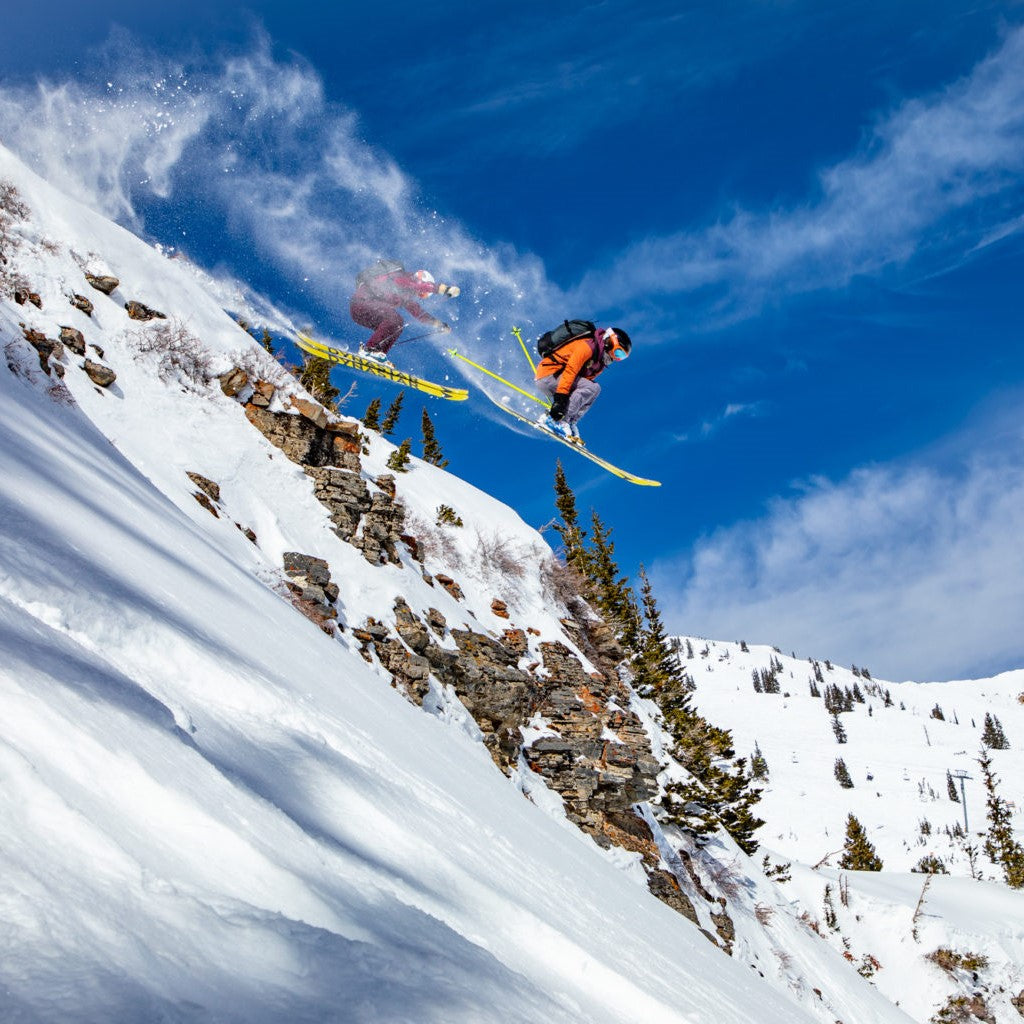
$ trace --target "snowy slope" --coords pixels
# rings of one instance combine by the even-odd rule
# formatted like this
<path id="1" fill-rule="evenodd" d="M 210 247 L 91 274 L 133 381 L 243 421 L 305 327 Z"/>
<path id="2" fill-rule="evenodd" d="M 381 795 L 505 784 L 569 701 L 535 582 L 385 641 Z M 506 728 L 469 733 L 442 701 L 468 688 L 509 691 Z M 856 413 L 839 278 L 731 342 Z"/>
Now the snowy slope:
<path id="1" fill-rule="evenodd" d="M 810 696 L 813 663 L 752 644 L 745 653 L 739 644 L 682 637 L 681 661 L 696 684 L 694 703 L 711 721 L 732 729 L 738 754 L 752 754 L 756 742 L 766 757 L 771 772 L 757 813 L 768 822 L 759 834 L 760 841 L 780 854 L 813 865 L 843 846 L 847 813 L 853 812 L 863 824 L 888 870 L 909 871 L 924 854 L 940 856 L 952 873 L 970 875 L 962 845 L 945 832 L 964 822 L 964 804 L 949 799 L 946 772 L 965 771 L 972 777 L 965 784 L 968 822 L 972 835 L 985 828 L 985 797 L 977 762 L 985 713 L 992 713 L 1001 721 L 1011 749 L 990 751 L 1004 798 L 1024 807 L 1024 704 L 1017 699 L 1024 690 L 1024 669 L 990 679 L 927 684 L 866 679 L 848 669 L 819 662 L 824 683 L 852 690 L 856 683 L 866 700 L 840 716 L 848 742 L 838 744 L 823 699 Z M 753 669 L 767 669 L 773 658 L 782 664 L 779 694 L 755 693 L 752 680 Z M 842 789 L 834 776 L 835 759 L 842 757 L 848 768 L 855 788 Z M 891 694 L 892 706 L 884 707 L 884 690 Z M 945 720 L 930 717 L 937 704 Z M 991 876 L 991 864 L 980 865 Z"/>
<path id="2" fill-rule="evenodd" d="M 757 836 L 774 861 L 793 861 L 793 881 L 782 888 L 793 898 L 792 912 L 806 914 L 837 951 L 863 970 L 876 961 L 871 983 L 916 1020 L 927 1021 L 950 998 L 982 994 L 996 1022 L 1019 1021 L 1024 987 L 1024 896 L 1002 885 L 1002 875 L 981 852 L 986 825 L 984 792 L 976 760 L 985 713 L 998 717 L 1011 749 L 990 751 L 1003 796 L 1014 808 L 1024 807 L 1024 671 L 1015 671 L 984 680 L 925 683 L 879 681 L 823 661 L 818 663 L 826 685 L 860 689 L 866 700 L 840 716 L 848 741 L 838 744 L 822 699 L 810 696 L 814 664 L 768 647 L 680 637 L 680 658 L 696 685 L 693 702 L 709 720 L 733 730 L 737 753 L 749 755 L 758 745 L 771 771 L 756 813 L 767 821 Z M 848 813 L 860 819 L 885 866 L 883 873 L 838 872 Z M 964 806 L 948 796 L 946 770 L 968 772 L 965 788 L 970 843 L 977 849 L 976 871 L 989 881 L 972 881 L 963 839 L 955 833 L 964 825 Z M 976 976 L 944 972 L 927 957 L 939 948 L 985 956 L 989 965 Z M 908 872 L 926 854 L 941 858 L 952 877 L 933 875 L 920 905 L 927 876 Z M 754 692 L 753 671 L 768 669 L 773 661 L 779 665 L 780 694 Z M 842 789 L 833 774 L 836 757 L 844 759 L 855 787 Z M 833 930 L 825 924 L 826 885 L 837 922 Z M 1019 810 L 1015 817 L 1018 839 L 1024 841 Z M 847 906 L 839 898 L 844 886 L 850 892 Z M 937 703 L 945 720 L 930 717 Z"/>
<path id="3" fill-rule="evenodd" d="M 792 1021 L 816 1019 L 708 943 L 692 925 L 654 899 L 590 840 L 530 803 L 497 771 L 472 731 L 415 709 L 348 645 L 317 630 L 275 592 L 281 552 L 295 548 L 330 560 L 344 618 L 390 617 L 395 595 L 492 625 L 491 596 L 508 598 L 514 621 L 561 636 L 537 579 L 505 592 L 461 534 L 466 602 L 456 605 L 410 566 L 374 568 L 331 533 L 306 477 L 247 425 L 240 407 L 217 391 L 157 379 L 154 365 L 136 357 L 123 303 L 129 297 L 182 316 L 224 367 L 250 341 L 213 303 L 184 268 L 53 192 L 0 149 L 0 179 L 14 179 L 31 209 L 18 264 L 41 295 L 43 307 L 0 305 L 0 649 L 0 807 L 0 1017 L 6 1021 L 193 1020 L 240 1021 Z M 427 516 L 442 498 L 482 531 L 499 530 L 525 552 L 544 545 L 511 511 L 449 475 L 417 463 L 402 498 Z M 110 390 L 95 388 L 70 356 L 64 383 L 45 377 L 17 322 L 54 335 L 61 324 L 79 327 L 119 375 Z M 85 291 L 80 263 L 118 275 L 122 286 L 88 318 L 68 305 L 68 293 Z M 193 500 L 185 469 L 218 479 L 229 516 L 256 531 L 256 547 L 226 518 L 214 519 Z M 905 1020 L 840 976 L 834 987 L 851 1006 L 874 1005 L 871 1020 Z M 375 439 L 367 471 L 381 468 L 391 445 Z"/>

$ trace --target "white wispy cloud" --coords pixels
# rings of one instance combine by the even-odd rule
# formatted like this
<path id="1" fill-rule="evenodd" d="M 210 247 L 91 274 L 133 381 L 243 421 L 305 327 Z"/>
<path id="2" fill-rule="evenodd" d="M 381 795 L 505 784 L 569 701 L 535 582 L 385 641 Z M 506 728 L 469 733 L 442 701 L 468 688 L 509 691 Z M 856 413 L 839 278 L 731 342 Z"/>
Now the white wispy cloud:
<path id="1" fill-rule="evenodd" d="M 701 541 L 687 556 L 656 563 L 652 571 L 672 629 L 706 636 L 777 644 L 789 651 L 863 665 L 882 678 L 948 679 L 1018 666 L 1024 658 L 1024 637 L 1019 629 L 1024 598 L 1024 396 L 1019 396 L 984 424 L 912 463 L 863 467 L 839 482 L 816 478 L 801 484 L 796 495 L 774 500 L 763 517 L 722 529 Z"/>
<path id="2" fill-rule="evenodd" d="M 764 402 L 750 402 L 748 403 L 729 403 L 716 415 L 703 421 L 698 425 L 684 433 L 675 436 L 675 440 L 680 443 L 696 441 L 708 440 L 717 434 L 729 421 L 739 417 L 756 417 L 762 415 L 764 411 Z"/>
<path id="3" fill-rule="evenodd" d="M 576 302 L 597 295 L 608 305 L 620 305 L 639 295 L 697 293 L 717 320 L 750 314 L 781 295 L 846 286 L 856 275 L 879 275 L 923 253 L 954 263 L 993 231 L 1019 230 L 1019 224 L 1006 208 L 1020 210 L 1020 188 L 1024 165 L 1024 27 L 1009 30 L 1000 46 L 965 77 L 935 95 L 906 101 L 868 130 L 856 154 L 821 171 L 815 188 L 803 203 L 764 211 L 735 210 L 704 230 L 680 232 L 635 243 L 609 267 L 590 271 L 571 293 Z"/>
<path id="4" fill-rule="evenodd" d="M 453 280 L 464 289 L 461 300 L 437 308 L 440 316 L 461 321 L 464 331 L 482 344 L 504 342 L 509 323 L 529 321 L 519 305 L 526 294 L 539 315 L 555 301 L 540 260 L 503 245 L 485 246 L 456 223 L 440 217 L 424 203 L 414 182 L 391 157 L 362 141 L 356 113 L 326 99 L 320 74 L 300 57 L 275 58 L 270 40 L 258 30 L 245 51 L 219 56 L 196 53 L 167 57 L 142 48 L 124 33 L 115 33 L 93 66 L 106 71 L 91 80 L 41 80 L 32 87 L 0 87 L 0 138 L 49 181 L 135 231 L 146 231 L 145 213 L 153 199 L 169 199 L 184 211 L 194 204 L 215 212 L 235 236 L 224 254 L 248 252 L 281 283 L 282 289 L 300 293 L 330 331 L 347 325 L 347 301 L 356 272 L 381 255 L 394 255 L 412 266 L 428 266 L 439 279 Z M 225 294 L 237 293 L 238 259 L 232 267 L 223 268 Z M 280 312 L 280 304 L 250 295 L 250 306 Z M 291 328 L 291 318 L 275 326 Z"/>

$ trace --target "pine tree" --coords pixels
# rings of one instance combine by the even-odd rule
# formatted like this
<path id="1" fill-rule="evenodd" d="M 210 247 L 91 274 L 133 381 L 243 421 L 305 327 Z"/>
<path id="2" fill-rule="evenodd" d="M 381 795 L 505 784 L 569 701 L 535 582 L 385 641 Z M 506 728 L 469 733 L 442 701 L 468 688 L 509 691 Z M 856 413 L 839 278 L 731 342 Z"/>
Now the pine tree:
<path id="1" fill-rule="evenodd" d="M 990 749 L 1009 749 L 1009 743 L 998 717 L 986 712 L 981 740 L 984 745 Z"/>
<path id="2" fill-rule="evenodd" d="M 639 571 L 645 625 L 641 629 L 631 648 L 637 651 L 631 663 L 635 687 L 642 696 L 655 697 L 671 686 L 686 690 L 678 659 L 670 647 L 653 591 L 642 564 Z M 629 616 L 635 627 L 638 616 L 634 613 Z"/>
<path id="3" fill-rule="evenodd" d="M 382 434 L 389 435 L 396 429 L 398 420 L 400 415 L 405 392 L 401 390 L 386 411 L 380 430 Z"/>
<path id="4" fill-rule="evenodd" d="M 930 718 L 938 720 L 945 721 L 945 716 L 940 706 L 937 702 L 930 713 Z"/>
<path id="5" fill-rule="evenodd" d="M 372 400 L 366 410 L 362 419 L 363 426 L 376 431 L 380 431 L 380 425 L 379 416 L 381 403 L 381 399 L 378 397 Z"/>
<path id="6" fill-rule="evenodd" d="M 441 447 L 436 438 L 432 421 L 427 408 L 423 407 L 421 424 L 423 439 L 423 460 L 440 468 L 444 468 L 449 464 L 448 460 L 443 458 Z"/>
<path id="7" fill-rule="evenodd" d="M 955 782 L 949 770 L 947 769 L 946 777 L 947 783 L 947 793 L 950 800 L 954 802 L 961 802 L 956 787 Z"/>
<path id="8" fill-rule="evenodd" d="M 755 779 L 767 779 L 769 774 L 769 768 L 766 759 L 757 742 L 755 740 L 755 749 L 750 759 L 751 767 L 751 776 Z"/>
<path id="9" fill-rule="evenodd" d="M 306 390 L 319 402 L 325 407 L 336 412 L 336 400 L 340 394 L 339 390 L 330 383 L 330 373 L 332 369 L 332 362 L 310 355 L 304 362 L 299 381 Z"/>
<path id="10" fill-rule="evenodd" d="M 591 543 L 587 553 L 586 574 L 593 587 L 592 602 L 620 636 L 625 627 L 636 624 L 637 613 L 635 599 L 625 577 L 620 575 L 620 570 L 614 558 L 614 544 L 611 540 L 611 530 L 604 525 L 596 510 L 592 510 L 592 522 Z M 635 648 L 632 653 L 640 653 Z"/>
<path id="11" fill-rule="evenodd" d="M 840 862 L 841 867 L 848 870 L 881 871 L 883 867 L 883 863 L 877 855 L 873 846 L 868 839 L 863 827 L 856 817 L 851 812 L 847 818 L 846 837 L 844 848 L 844 854 Z"/>
<path id="12" fill-rule="evenodd" d="M 588 576 L 588 554 L 584 545 L 586 534 L 579 525 L 575 496 L 566 479 L 560 460 L 556 464 L 554 487 L 556 495 L 555 503 L 563 524 L 555 527 L 563 544 L 566 563 L 584 576 Z"/>
<path id="13" fill-rule="evenodd" d="M 267 329 L 263 327 L 262 336 L 259 340 L 262 346 L 271 356 L 275 356 L 276 354 L 273 343 L 273 339 Z"/>
<path id="14" fill-rule="evenodd" d="M 844 727 L 837 714 L 832 716 L 832 727 L 837 743 L 844 744 L 847 742 L 847 735 Z"/>
<path id="15" fill-rule="evenodd" d="M 1013 889 L 1024 888 L 1024 848 L 1014 837 L 1011 809 L 1004 799 L 997 794 L 998 779 L 993 770 L 991 757 L 983 747 L 978 762 L 982 770 L 987 797 L 986 803 L 989 828 L 983 847 L 986 854 L 994 864 L 1002 868 L 1006 883 Z"/>
<path id="16" fill-rule="evenodd" d="M 389 457 L 386 463 L 387 467 L 398 472 L 406 472 L 410 460 L 411 438 L 407 438 L 401 444 Z"/>
<path id="17" fill-rule="evenodd" d="M 834 775 L 842 788 L 854 788 L 854 784 L 844 760 L 841 758 L 836 758 L 834 766 Z"/>

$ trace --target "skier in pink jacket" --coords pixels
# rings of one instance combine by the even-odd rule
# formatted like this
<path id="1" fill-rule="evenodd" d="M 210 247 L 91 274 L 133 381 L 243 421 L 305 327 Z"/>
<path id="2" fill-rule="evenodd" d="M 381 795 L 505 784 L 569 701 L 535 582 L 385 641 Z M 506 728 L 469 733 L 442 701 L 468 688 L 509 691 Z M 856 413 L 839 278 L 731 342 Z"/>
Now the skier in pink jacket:
<path id="1" fill-rule="evenodd" d="M 359 348 L 359 356 L 380 363 L 388 363 L 387 354 L 407 325 L 400 310 L 405 310 L 419 321 L 433 326 L 436 331 L 447 334 L 451 329 L 448 324 L 425 311 L 417 302 L 434 294 L 456 298 L 460 292 L 459 286 L 437 283 L 426 269 L 410 273 L 397 261 L 381 260 L 357 276 L 357 288 L 350 301 L 350 313 L 354 323 L 372 330 L 372 334 Z"/>

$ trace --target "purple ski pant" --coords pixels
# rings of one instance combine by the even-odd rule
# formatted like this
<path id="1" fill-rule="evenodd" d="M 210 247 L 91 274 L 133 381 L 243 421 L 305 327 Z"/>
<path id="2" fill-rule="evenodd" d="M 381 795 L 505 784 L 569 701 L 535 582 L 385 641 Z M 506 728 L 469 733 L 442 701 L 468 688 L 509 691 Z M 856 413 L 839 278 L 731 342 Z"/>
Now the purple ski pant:
<path id="1" fill-rule="evenodd" d="M 384 301 L 377 301 L 366 299 L 353 299 L 350 304 L 350 314 L 353 321 L 359 325 L 370 329 L 374 332 L 364 344 L 365 349 L 387 353 L 397 340 L 405 326 L 404 318 L 395 307 Z"/>
<path id="2" fill-rule="evenodd" d="M 578 377 L 569 395 L 568 409 L 564 418 L 565 423 L 577 423 L 589 409 L 600 393 L 601 387 L 597 382 L 582 377 Z M 555 373 L 535 381 L 535 387 L 553 398 L 557 388 L 560 374 Z"/>

